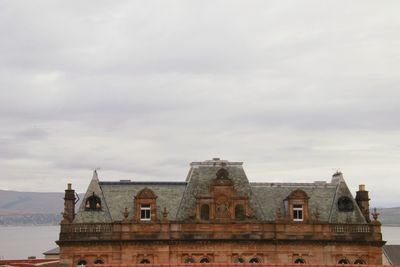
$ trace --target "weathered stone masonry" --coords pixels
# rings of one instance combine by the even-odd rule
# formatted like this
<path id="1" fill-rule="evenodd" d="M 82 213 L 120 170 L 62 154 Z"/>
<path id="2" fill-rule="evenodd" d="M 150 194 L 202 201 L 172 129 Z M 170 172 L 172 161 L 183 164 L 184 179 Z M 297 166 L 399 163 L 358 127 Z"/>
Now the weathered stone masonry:
<path id="1" fill-rule="evenodd" d="M 91 264 L 182 263 L 232 263 L 249 262 L 253 263 L 364 264 L 381 264 L 381 259 L 383 242 L 380 230 L 380 223 L 376 220 L 371 221 L 368 213 L 369 203 L 368 193 L 362 185 L 355 200 L 350 192 L 341 173 L 335 173 L 330 182 L 298 183 L 250 183 L 240 162 L 230 162 L 218 159 L 192 163 L 186 182 L 100 182 L 95 171 L 85 196 L 76 214 L 74 210 L 75 201 L 74 192 L 70 185 L 66 191 L 64 217 L 62 222 L 59 241 L 61 261 L 67 266 Z"/>

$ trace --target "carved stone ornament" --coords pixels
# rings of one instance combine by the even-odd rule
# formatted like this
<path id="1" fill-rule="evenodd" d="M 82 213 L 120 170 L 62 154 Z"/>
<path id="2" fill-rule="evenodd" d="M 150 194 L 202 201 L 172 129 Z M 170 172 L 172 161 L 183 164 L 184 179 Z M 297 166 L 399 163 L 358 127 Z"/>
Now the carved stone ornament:
<path id="1" fill-rule="evenodd" d="M 128 217 L 129 213 L 127 208 L 126 206 L 123 212 L 123 214 L 125 221 Z"/>
<path id="2" fill-rule="evenodd" d="M 141 199 L 152 199 L 157 198 L 153 191 L 147 187 L 143 189 L 137 194 L 136 198 Z"/>
<path id="3" fill-rule="evenodd" d="M 372 214 L 374 220 L 377 221 L 380 214 L 381 213 L 378 213 L 376 208 L 374 208 L 374 210 Z"/>
<path id="4" fill-rule="evenodd" d="M 220 168 L 216 174 L 216 178 L 214 179 L 212 184 L 215 185 L 232 185 L 232 181 L 229 177 L 229 173 L 226 169 L 222 168 L 221 169 Z"/>

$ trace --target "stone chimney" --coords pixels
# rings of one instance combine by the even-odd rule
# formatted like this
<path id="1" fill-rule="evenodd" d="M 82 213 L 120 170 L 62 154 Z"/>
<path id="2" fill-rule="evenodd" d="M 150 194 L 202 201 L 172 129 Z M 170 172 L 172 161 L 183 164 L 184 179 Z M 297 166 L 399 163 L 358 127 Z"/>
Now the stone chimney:
<path id="1" fill-rule="evenodd" d="M 368 191 L 365 190 L 365 185 L 361 184 L 363 185 L 359 185 L 359 191 L 356 192 L 356 197 L 355 199 L 359 207 L 367 222 L 371 222 L 370 218 L 369 205 L 369 195 Z"/>
<path id="2" fill-rule="evenodd" d="M 75 217 L 75 202 L 76 198 L 75 196 L 75 192 L 72 188 L 72 186 L 69 182 L 65 191 L 64 204 L 64 211 L 63 215 L 64 219 L 63 219 L 62 223 L 72 223 Z"/>

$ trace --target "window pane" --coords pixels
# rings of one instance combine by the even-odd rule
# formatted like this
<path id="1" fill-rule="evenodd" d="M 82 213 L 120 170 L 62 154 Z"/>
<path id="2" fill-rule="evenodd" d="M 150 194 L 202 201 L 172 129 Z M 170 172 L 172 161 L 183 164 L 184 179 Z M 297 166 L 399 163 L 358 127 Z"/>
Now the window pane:
<path id="1" fill-rule="evenodd" d="M 141 204 L 141 208 L 140 215 L 141 220 L 150 220 L 151 218 L 151 208 L 150 204 Z"/>
<path id="2" fill-rule="evenodd" d="M 303 219 L 303 205 L 295 204 L 297 205 L 293 205 L 293 220 L 298 221 L 302 221 Z"/>

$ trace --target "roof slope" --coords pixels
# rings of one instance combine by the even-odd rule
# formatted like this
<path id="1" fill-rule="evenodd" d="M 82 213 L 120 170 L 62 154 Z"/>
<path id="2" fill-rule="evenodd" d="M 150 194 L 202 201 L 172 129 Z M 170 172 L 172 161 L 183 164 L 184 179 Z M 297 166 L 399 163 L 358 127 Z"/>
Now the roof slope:
<path id="1" fill-rule="evenodd" d="M 276 213 L 279 208 L 283 215 L 285 210 L 284 201 L 290 194 L 292 192 L 297 189 L 303 190 L 309 196 L 309 210 L 311 216 L 318 210 L 319 216 L 318 220 L 322 222 L 339 223 L 366 223 L 366 222 L 358 206 L 348 188 L 341 174 L 335 174 L 331 183 L 322 182 L 306 183 L 251 183 L 252 189 L 258 200 L 265 216 L 265 220 L 272 221 L 276 219 Z M 347 196 L 353 203 L 354 210 L 347 212 L 340 212 L 337 205 L 338 199 L 343 196 Z"/>
<path id="2" fill-rule="evenodd" d="M 106 198 L 111 217 L 113 221 L 118 221 L 123 220 L 123 213 L 126 207 L 129 213 L 128 219 L 132 219 L 134 212 L 134 198 L 142 189 L 147 188 L 153 191 L 157 197 L 157 217 L 162 219 L 162 213 L 165 207 L 168 212 L 168 220 L 174 220 L 176 216 L 177 210 L 186 186 L 186 182 L 115 182 L 101 182 L 100 185 L 103 191 L 104 197 Z"/>
<path id="3" fill-rule="evenodd" d="M 331 182 L 297 183 L 250 183 L 243 169 L 243 162 L 231 162 L 225 160 L 215 159 L 201 162 L 193 162 L 185 182 L 133 182 L 129 181 L 111 182 L 99 182 L 96 170 L 84 198 L 90 197 L 93 193 L 101 199 L 102 211 L 95 211 L 85 210 L 85 201 L 82 202 L 75 219 L 74 223 L 109 222 L 124 220 L 123 213 L 126 207 L 129 213 L 128 219 L 132 219 L 135 211 L 134 198 L 142 189 L 147 188 L 151 189 L 157 197 L 157 217 L 162 219 L 162 213 L 165 207 L 168 212 L 168 221 L 181 221 L 190 220 L 196 208 L 196 195 L 201 194 L 208 194 L 212 183 L 221 167 L 229 172 L 229 178 L 232 182 L 235 190 L 238 194 L 249 198 L 250 206 L 254 212 L 255 219 L 262 221 L 275 221 L 278 208 L 283 215 L 285 211 L 284 201 L 291 193 L 297 189 L 303 190 L 309 198 L 309 212 L 312 217 L 318 209 L 319 216 L 318 220 L 322 222 L 337 223 L 367 223 L 346 184 L 341 173 L 336 173 L 333 177 Z M 354 208 L 350 211 L 339 211 L 338 206 L 339 197 L 346 197 L 351 200 Z"/>
<path id="4" fill-rule="evenodd" d="M 99 180 L 98 177 L 97 172 L 95 169 L 93 176 L 86 193 L 82 202 L 81 203 L 79 210 L 74 220 L 74 223 L 104 223 L 111 222 L 111 216 L 108 208 L 106 199 L 105 199 L 101 188 L 99 184 Z M 85 200 L 89 197 L 93 195 L 93 194 L 100 198 L 101 204 L 101 210 L 97 211 L 85 210 Z"/>
<path id="5" fill-rule="evenodd" d="M 383 250 L 384 254 L 388 260 L 391 265 L 400 265 L 400 245 L 385 245 L 384 247 L 383 245 Z"/>
<path id="6" fill-rule="evenodd" d="M 337 185 L 325 184 L 321 185 L 312 183 L 251 183 L 252 189 L 258 200 L 265 215 L 265 220 L 272 221 L 276 219 L 277 208 L 283 213 L 285 212 L 284 201 L 294 190 L 299 189 L 303 190 L 309 196 L 309 207 L 311 215 L 317 208 L 320 214 L 319 221 L 328 221 L 332 205 L 336 190 Z"/>
<path id="7" fill-rule="evenodd" d="M 176 218 L 178 220 L 188 220 L 193 210 L 195 210 L 196 200 L 196 194 L 205 194 L 209 193 L 211 181 L 216 178 L 216 173 L 222 168 L 228 171 L 229 177 L 232 181 L 235 189 L 238 194 L 249 197 L 250 205 L 254 212 L 257 219 L 263 220 L 264 216 L 255 196 L 252 191 L 250 184 L 244 171 L 242 166 L 243 162 L 233 162 L 217 159 L 215 159 L 202 162 L 192 162 L 186 182 L 188 183 L 180 204 Z"/>

